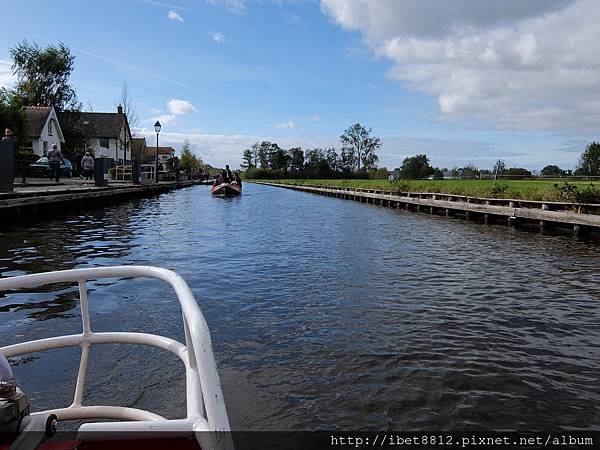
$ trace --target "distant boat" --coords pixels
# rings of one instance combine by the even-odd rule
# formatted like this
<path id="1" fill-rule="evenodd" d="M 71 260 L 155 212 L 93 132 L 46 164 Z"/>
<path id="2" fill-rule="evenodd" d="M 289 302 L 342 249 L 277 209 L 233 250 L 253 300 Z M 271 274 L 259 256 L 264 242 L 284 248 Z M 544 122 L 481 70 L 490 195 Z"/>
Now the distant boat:
<path id="1" fill-rule="evenodd" d="M 212 187 L 211 190 L 212 195 L 219 196 L 228 197 L 237 196 L 241 194 L 242 190 L 242 185 L 235 183 L 223 183 Z"/>

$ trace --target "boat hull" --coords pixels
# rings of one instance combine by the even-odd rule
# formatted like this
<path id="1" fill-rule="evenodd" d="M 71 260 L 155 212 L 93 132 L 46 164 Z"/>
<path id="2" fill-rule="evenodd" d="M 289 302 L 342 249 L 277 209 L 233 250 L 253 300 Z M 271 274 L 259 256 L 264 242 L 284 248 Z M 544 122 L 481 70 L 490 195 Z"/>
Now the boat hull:
<path id="1" fill-rule="evenodd" d="M 219 185 L 211 187 L 211 193 L 216 196 L 231 197 L 240 195 L 242 191 L 242 187 L 236 183 L 224 183 Z"/>

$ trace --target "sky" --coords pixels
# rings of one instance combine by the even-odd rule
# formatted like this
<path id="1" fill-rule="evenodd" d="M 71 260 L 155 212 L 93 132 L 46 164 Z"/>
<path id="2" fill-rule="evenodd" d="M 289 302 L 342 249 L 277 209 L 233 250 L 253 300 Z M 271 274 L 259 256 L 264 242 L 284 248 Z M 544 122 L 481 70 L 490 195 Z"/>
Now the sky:
<path id="1" fill-rule="evenodd" d="M 153 123 L 161 121 L 160 145 L 172 145 L 179 153 L 185 138 L 191 142 L 193 151 L 210 165 L 239 167 L 243 150 L 256 141 L 271 140 L 285 148 L 340 147 L 339 137 L 352 123 L 362 123 L 384 142 L 379 152 L 380 166 L 399 167 L 406 156 L 425 152 L 434 166 L 450 168 L 469 164 L 490 169 L 499 157 L 509 166 L 539 170 L 549 163 L 573 169 L 588 142 L 600 139 L 600 7 L 595 0 L 350 0 L 89 0 L 23 0 L 3 4 L 4 21 L 0 31 L 0 87 L 14 84 L 9 49 L 24 39 L 42 46 L 62 41 L 77 58 L 71 80 L 86 111 L 115 111 L 126 81 L 140 120 L 138 134 L 146 136 L 148 145 L 156 145 Z"/>

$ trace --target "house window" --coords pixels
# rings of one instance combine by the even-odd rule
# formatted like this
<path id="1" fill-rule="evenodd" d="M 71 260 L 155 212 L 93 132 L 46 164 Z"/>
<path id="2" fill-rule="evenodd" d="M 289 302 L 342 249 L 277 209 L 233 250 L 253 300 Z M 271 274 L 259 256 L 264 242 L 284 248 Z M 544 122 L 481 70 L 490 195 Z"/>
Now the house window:
<path id="1" fill-rule="evenodd" d="M 109 149 L 109 139 L 107 138 L 101 138 L 100 137 L 99 142 L 100 147 Z"/>
<path id="2" fill-rule="evenodd" d="M 53 134 L 52 120 L 51 119 L 48 123 L 48 135 L 52 136 Z"/>

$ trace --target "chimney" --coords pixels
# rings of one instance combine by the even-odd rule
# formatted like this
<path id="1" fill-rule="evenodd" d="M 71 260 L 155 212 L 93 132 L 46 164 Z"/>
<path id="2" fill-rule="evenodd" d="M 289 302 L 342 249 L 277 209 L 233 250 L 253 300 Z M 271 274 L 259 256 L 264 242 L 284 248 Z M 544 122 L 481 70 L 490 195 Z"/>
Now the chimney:
<path id="1" fill-rule="evenodd" d="M 117 107 L 117 113 L 119 114 L 123 114 L 123 108 L 121 104 L 118 104 Z"/>

